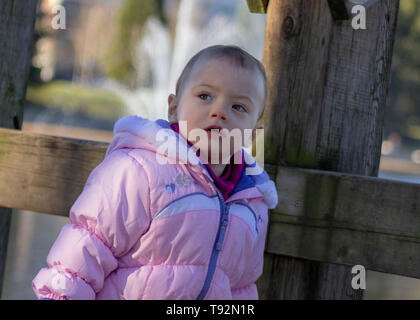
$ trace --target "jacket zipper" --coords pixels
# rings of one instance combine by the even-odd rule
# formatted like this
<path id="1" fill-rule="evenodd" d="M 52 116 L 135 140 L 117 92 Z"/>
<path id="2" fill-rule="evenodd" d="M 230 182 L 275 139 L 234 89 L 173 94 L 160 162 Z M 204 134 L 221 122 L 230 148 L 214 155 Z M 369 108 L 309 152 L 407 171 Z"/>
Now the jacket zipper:
<path id="1" fill-rule="evenodd" d="M 224 199 L 217 187 L 215 186 L 218 196 L 220 203 L 220 218 L 219 223 L 218 230 L 212 252 L 205 281 L 203 287 L 198 296 L 196 300 L 202 300 L 207 293 L 214 275 L 216 267 L 218 256 L 222 248 L 223 242 L 228 224 L 228 210 L 230 203 L 226 207 L 225 204 Z"/>

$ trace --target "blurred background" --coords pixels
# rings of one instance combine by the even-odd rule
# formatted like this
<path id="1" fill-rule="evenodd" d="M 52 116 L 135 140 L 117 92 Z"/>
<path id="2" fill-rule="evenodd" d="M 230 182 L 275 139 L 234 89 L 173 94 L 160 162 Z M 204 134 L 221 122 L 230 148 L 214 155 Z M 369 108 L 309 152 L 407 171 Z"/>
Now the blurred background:
<path id="1" fill-rule="evenodd" d="M 152 119 L 167 118 L 167 96 L 175 91 L 175 83 L 185 64 L 199 50 L 212 44 L 237 44 L 261 60 L 265 27 L 265 14 L 250 14 L 245 0 L 39 0 L 31 70 L 27 93 L 22 130 L 54 135 L 109 142 L 112 138 L 113 123 L 121 117 L 134 114 Z M 386 114 L 379 177 L 416 183 L 420 182 L 420 0 L 405 0 L 400 3 L 397 33 L 394 51 L 390 94 Z M 36 299 L 31 287 L 31 281 L 42 267 L 46 266 L 46 258 L 50 248 L 62 227 L 68 223 L 68 218 L 13 209 L 12 225 L 9 237 L 5 279 L 1 299 Z M 420 299 L 420 280 L 376 272 L 368 271 L 365 299 Z M 52 29 L 52 21 L 58 15 L 52 9 L 61 4 L 65 10 L 65 29 Z"/>

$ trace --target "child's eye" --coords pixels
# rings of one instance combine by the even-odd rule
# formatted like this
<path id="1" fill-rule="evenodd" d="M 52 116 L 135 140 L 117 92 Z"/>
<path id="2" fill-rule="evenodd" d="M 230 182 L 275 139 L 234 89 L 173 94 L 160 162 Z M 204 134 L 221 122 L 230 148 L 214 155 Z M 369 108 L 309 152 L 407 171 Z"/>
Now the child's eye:
<path id="1" fill-rule="evenodd" d="M 235 109 L 240 111 L 242 109 L 241 113 L 242 112 L 246 112 L 246 110 L 243 106 L 239 105 L 233 105 L 232 107 Z"/>
<path id="2" fill-rule="evenodd" d="M 209 101 L 211 97 L 209 96 L 211 95 L 205 94 L 201 94 L 198 96 L 201 100 L 208 101 Z"/>

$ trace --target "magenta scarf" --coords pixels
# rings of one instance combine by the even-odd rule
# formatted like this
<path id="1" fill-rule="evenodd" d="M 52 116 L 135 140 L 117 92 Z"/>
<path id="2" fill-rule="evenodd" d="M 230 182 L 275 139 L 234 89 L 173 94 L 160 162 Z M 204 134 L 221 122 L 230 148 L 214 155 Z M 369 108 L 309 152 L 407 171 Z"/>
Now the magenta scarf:
<path id="1" fill-rule="evenodd" d="M 215 174 L 210 165 L 204 164 L 214 181 L 216 185 L 222 193 L 225 201 L 230 195 L 239 181 L 243 170 L 245 166 L 244 157 L 242 153 L 242 160 L 241 164 L 233 164 L 234 157 L 232 156 L 229 164 L 227 164 L 221 176 L 219 177 Z M 171 126 L 172 129 L 179 134 L 179 127 L 178 123 L 172 123 Z M 193 145 L 188 141 L 187 141 L 190 146 Z M 199 155 L 199 149 L 196 154 Z"/>

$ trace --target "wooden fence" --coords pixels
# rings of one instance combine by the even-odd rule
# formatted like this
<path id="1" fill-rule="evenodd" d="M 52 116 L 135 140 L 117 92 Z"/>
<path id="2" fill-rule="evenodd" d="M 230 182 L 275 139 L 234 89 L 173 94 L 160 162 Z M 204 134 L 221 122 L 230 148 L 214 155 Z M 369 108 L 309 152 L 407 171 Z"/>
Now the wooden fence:
<path id="1" fill-rule="evenodd" d="M 263 277 L 258 282 L 260 297 L 264 299 L 359 299 L 363 297 L 362 291 L 351 288 L 351 265 L 363 265 L 366 269 L 420 278 L 420 185 L 376 178 L 378 172 L 385 100 L 387 95 L 399 0 L 370 1 L 366 31 L 352 30 L 349 20 L 349 3 L 343 0 L 286 0 L 248 1 L 250 9 L 268 12 L 263 58 L 269 85 L 267 106 L 264 118 L 265 130 L 265 168 L 277 185 L 279 204 L 270 214 L 270 218 Z M 70 207 L 82 190 L 88 174 L 104 157 L 107 143 L 56 137 L 19 131 L 21 115 L 23 111 L 24 90 L 13 90 L 13 99 L 4 94 L 12 85 L 17 88 L 25 88 L 29 57 L 29 45 L 20 43 L 20 47 L 26 54 L 18 58 L 23 70 L 15 70 L 9 62 L 16 58 L 8 48 L 0 52 L 0 123 L 6 129 L 0 129 L 0 206 L 67 216 Z M 32 33 L 36 1 L 26 1 L 24 6 L 15 1 L 4 0 L 2 5 L 12 19 L 0 21 L 0 37 L 16 27 L 18 36 L 27 37 Z M 2 210 L 0 218 L 0 272 L 4 269 L 10 211 Z M 26 17 L 22 23 L 13 22 L 16 17 Z"/>

